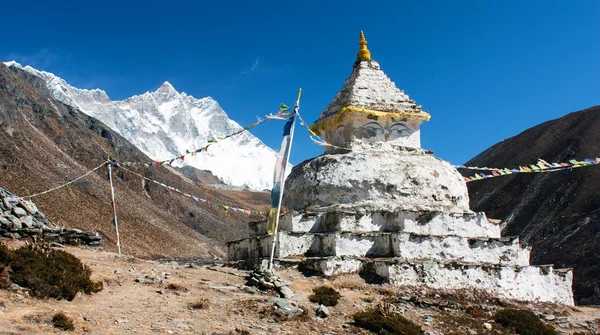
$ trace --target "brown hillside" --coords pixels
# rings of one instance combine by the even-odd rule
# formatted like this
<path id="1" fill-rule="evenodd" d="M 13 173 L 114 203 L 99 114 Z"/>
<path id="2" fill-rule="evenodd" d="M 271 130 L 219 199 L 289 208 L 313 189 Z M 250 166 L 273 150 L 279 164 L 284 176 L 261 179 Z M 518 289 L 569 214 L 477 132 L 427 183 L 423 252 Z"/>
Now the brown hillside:
<path id="1" fill-rule="evenodd" d="M 148 161 L 148 158 L 127 141 L 100 122 L 54 99 L 41 80 L 18 69 L 9 68 L 0 62 L 0 171 L 0 185 L 17 195 L 23 196 L 46 190 L 64 183 L 83 174 L 104 162 L 108 152 L 116 161 Z M 211 258 L 224 256 L 224 241 L 243 236 L 246 231 L 248 217 L 208 206 L 168 190 L 117 168 L 114 172 L 116 181 L 116 191 L 121 241 L 124 253 L 147 257 L 180 257 Z M 112 222 L 112 211 L 107 167 L 103 168 L 68 187 L 33 199 L 52 221 L 63 226 L 99 231 L 105 236 L 105 247 L 114 251 L 116 238 Z M 194 182 L 169 167 L 153 168 L 131 168 L 142 174 L 214 202 L 240 207 L 264 209 L 269 195 L 247 192 L 222 192 Z"/>
<path id="2" fill-rule="evenodd" d="M 600 218 L 600 192 L 598 185 L 600 170 L 598 166 L 583 168 L 545 174 L 521 174 L 468 183 L 472 209 L 486 212 L 488 216 L 505 219 L 507 224 L 503 231 L 504 235 L 518 235 L 525 242 L 533 246 L 532 259 L 533 264 L 554 264 L 558 267 L 574 267 L 574 291 L 578 304 L 600 304 Z M 550 162 L 561 162 L 572 159 L 594 158 L 600 156 L 600 106 L 595 106 L 536 126 L 489 148 L 465 164 L 475 166 L 511 167 L 535 162 L 540 158 Z M 462 171 L 466 176 L 473 171 Z"/>

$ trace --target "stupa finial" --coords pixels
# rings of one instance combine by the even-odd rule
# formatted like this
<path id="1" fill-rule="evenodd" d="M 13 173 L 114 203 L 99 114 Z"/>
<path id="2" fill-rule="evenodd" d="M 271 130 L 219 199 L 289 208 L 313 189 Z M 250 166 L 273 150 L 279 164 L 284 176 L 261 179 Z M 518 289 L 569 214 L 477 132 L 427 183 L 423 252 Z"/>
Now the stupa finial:
<path id="1" fill-rule="evenodd" d="M 363 31 L 360 31 L 360 39 L 359 41 L 360 49 L 357 55 L 357 61 L 370 60 L 371 58 L 370 52 L 367 47 L 367 42 L 364 35 Z"/>

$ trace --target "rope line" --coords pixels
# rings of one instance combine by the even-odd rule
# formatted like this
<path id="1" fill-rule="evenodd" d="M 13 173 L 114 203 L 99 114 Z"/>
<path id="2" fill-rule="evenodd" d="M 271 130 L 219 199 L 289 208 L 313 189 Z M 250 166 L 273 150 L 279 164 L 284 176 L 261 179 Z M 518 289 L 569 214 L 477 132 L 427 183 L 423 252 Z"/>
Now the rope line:
<path id="1" fill-rule="evenodd" d="M 35 197 L 49 193 L 57 190 L 70 185 L 87 176 L 104 166 L 109 162 L 105 160 L 105 162 L 84 174 L 66 183 L 61 185 L 42 192 L 36 193 L 34 194 L 21 197 L 21 198 L 26 199 L 27 199 Z"/>
<path id="2" fill-rule="evenodd" d="M 210 206 L 214 205 L 225 210 L 226 211 L 231 210 L 234 212 L 240 212 L 246 215 L 265 215 L 265 212 L 257 210 L 241 208 L 236 207 L 228 205 L 219 204 L 187 193 L 180 190 L 179 189 L 156 180 L 149 178 L 138 173 L 134 171 L 128 169 L 121 165 L 117 162 L 111 160 L 111 164 L 113 164 L 127 172 L 135 175 L 143 179 L 170 190 L 183 195 L 192 199 L 198 201 L 205 203 Z"/>

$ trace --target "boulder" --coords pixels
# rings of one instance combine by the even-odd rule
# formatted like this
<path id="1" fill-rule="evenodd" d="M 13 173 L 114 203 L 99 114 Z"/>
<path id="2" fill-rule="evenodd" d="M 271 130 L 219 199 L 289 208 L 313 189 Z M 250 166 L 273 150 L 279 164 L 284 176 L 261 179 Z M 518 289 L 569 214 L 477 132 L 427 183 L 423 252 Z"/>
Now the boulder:
<path id="1" fill-rule="evenodd" d="M 19 205 L 26 210 L 29 214 L 33 215 L 37 214 L 38 210 L 37 206 L 31 201 L 25 200 L 23 201 L 21 201 Z"/>
<path id="2" fill-rule="evenodd" d="M 14 207 L 12 208 L 12 212 L 15 216 L 20 217 L 28 216 L 27 215 L 27 211 L 20 207 Z"/>
<path id="3" fill-rule="evenodd" d="M 34 228 L 34 224 L 33 219 L 31 216 L 24 216 L 19 219 L 22 224 L 23 227 L 28 228 Z M 36 226 L 35 228 L 37 228 Z"/>
<path id="4" fill-rule="evenodd" d="M 316 316 L 322 318 L 327 318 L 330 314 L 330 313 L 327 307 L 321 304 L 322 305 L 319 305 L 316 311 Z"/>
<path id="5" fill-rule="evenodd" d="M 3 216 L 0 216 L 0 226 L 4 227 L 9 229 L 12 228 L 12 224 L 11 220 Z"/>
<path id="6" fill-rule="evenodd" d="M 294 293 L 293 292 L 289 287 L 285 286 L 278 288 L 281 297 L 286 299 L 290 299 L 294 297 Z"/>
<path id="7" fill-rule="evenodd" d="M 300 315 L 305 312 L 303 309 L 299 308 L 296 302 L 287 299 L 279 298 L 275 298 L 268 301 L 275 306 L 274 314 L 280 317 L 291 318 L 298 315 Z"/>
<path id="8" fill-rule="evenodd" d="M 23 227 L 21 221 L 15 217 L 14 216 L 12 220 L 11 220 L 13 225 L 13 229 L 22 229 Z"/>

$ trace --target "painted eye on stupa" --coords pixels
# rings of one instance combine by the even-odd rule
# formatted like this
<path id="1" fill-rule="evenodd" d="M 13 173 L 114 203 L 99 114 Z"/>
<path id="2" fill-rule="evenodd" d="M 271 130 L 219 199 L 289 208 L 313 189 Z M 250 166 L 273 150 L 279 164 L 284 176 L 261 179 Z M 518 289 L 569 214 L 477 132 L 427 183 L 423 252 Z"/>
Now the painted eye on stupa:
<path id="1" fill-rule="evenodd" d="M 393 136 L 407 136 L 413 133 L 413 131 L 403 123 L 396 123 L 390 126 L 389 134 Z"/>
<path id="2" fill-rule="evenodd" d="M 369 122 L 360 127 L 367 131 L 376 135 L 380 135 L 385 133 L 385 132 L 384 128 L 378 123 L 376 122 Z"/>

